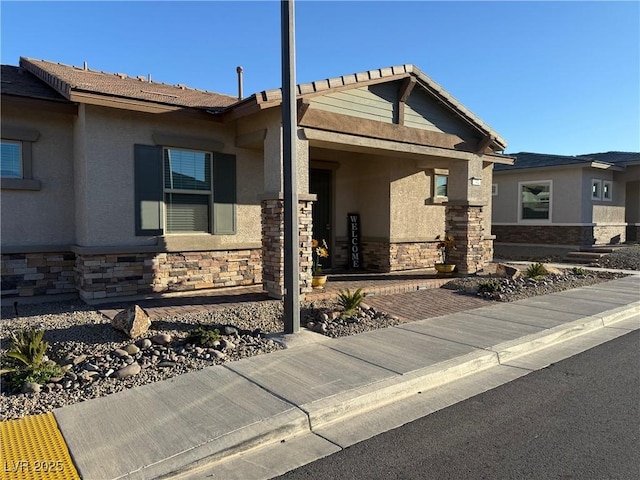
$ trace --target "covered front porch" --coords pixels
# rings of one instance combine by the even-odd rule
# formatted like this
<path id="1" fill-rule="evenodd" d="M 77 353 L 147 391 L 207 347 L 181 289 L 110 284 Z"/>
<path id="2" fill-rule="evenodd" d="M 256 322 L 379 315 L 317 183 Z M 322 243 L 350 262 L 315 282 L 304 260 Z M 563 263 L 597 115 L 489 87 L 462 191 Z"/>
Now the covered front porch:
<path id="1" fill-rule="evenodd" d="M 322 131 L 304 128 L 303 133 L 309 144 L 309 192 L 316 197 L 312 205 L 313 239 L 326 240 L 331 256 L 323 261 L 323 269 L 388 272 L 430 268 L 443 260 L 436 244 L 447 235 L 454 235 L 456 248 L 450 255 L 460 273 L 476 273 L 493 255 L 489 221 L 492 163 L 472 153 L 450 151 L 440 148 L 358 137 L 354 135 L 328 135 Z M 351 229 L 354 218 L 358 221 L 358 238 L 354 240 Z"/>

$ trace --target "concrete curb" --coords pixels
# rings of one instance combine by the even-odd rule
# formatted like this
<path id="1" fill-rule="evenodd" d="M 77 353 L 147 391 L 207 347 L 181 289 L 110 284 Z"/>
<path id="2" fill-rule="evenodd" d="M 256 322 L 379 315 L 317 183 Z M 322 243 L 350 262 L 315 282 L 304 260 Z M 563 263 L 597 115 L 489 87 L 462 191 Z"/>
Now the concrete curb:
<path id="1" fill-rule="evenodd" d="M 372 410 L 403 399 L 420 391 L 436 387 L 465 376 L 491 367 L 499 364 L 497 355 L 493 352 L 477 350 L 455 358 L 405 374 L 398 374 L 394 377 L 371 384 L 311 403 L 299 406 L 309 417 L 310 426 L 312 430 L 321 426 Z"/>
<path id="2" fill-rule="evenodd" d="M 435 388 L 468 375 L 502 364 L 524 355 L 540 350 L 623 320 L 640 312 L 640 301 L 629 306 L 616 308 L 599 315 L 587 317 L 493 346 L 484 350 L 480 349 L 456 358 L 372 384 L 312 403 L 298 406 L 309 416 L 310 425 L 312 429 L 384 406 L 420 392 Z"/>
<path id="3" fill-rule="evenodd" d="M 415 395 L 500 365 L 520 357 L 586 334 L 632 317 L 640 312 L 640 301 L 627 306 L 606 311 L 601 314 L 580 319 L 511 341 L 505 342 L 486 349 L 479 349 L 458 357 L 404 374 L 402 374 L 309 403 L 296 406 L 308 417 L 308 423 L 301 425 L 297 422 L 288 429 L 257 437 L 250 442 L 244 442 L 171 472 L 157 478 L 189 477 L 190 471 L 213 465 L 225 459 L 272 445 L 283 440 L 281 434 L 288 434 L 292 438 L 311 433 L 317 430 L 384 407 Z"/>

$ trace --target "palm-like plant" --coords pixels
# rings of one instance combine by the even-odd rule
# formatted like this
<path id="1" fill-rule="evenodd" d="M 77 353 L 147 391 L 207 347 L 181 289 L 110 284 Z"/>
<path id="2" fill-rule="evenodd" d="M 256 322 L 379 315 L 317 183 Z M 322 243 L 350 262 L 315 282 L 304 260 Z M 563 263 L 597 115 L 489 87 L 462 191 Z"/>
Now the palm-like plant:
<path id="1" fill-rule="evenodd" d="M 44 330 L 37 330 L 33 328 L 29 330 L 23 330 L 11 333 L 12 341 L 12 347 L 6 352 L 7 357 L 11 358 L 20 362 L 27 367 L 36 368 L 40 366 L 43 362 L 45 354 L 49 346 L 48 342 L 43 341 Z"/>
<path id="2" fill-rule="evenodd" d="M 351 293 L 349 289 L 344 290 L 346 291 L 340 291 L 338 295 L 338 304 L 342 307 L 343 311 L 343 315 L 347 316 L 352 315 L 364 300 L 364 296 L 361 289 L 357 289 L 355 292 Z"/>

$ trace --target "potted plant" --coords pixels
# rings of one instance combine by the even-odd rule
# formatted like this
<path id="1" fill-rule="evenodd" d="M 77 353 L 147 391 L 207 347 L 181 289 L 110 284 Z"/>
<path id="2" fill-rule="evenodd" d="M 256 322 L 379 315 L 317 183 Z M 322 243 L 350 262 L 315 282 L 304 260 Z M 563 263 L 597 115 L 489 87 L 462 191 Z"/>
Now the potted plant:
<path id="1" fill-rule="evenodd" d="M 329 252 L 327 244 L 324 239 L 320 242 L 314 238 L 312 241 L 312 258 L 313 262 L 312 267 L 312 288 L 317 289 L 322 289 L 327 279 L 327 275 L 323 274 L 322 267 L 320 264 L 320 258 L 328 258 Z"/>
<path id="2" fill-rule="evenodd" d="M 453 235 L 445 235 L 444 238 L 440 239 L 440 235 L 436 236 L 436 240 L 440 240 L 436 247 L 439 251 L 441 256 L 442 262 L 440 263 L 435 263 L 436 270 L 440 273 L 449 273 L 453 272 L 455 268 L 455 264 L 451 263 L 450 258 L 450 252 L 456 249 L 455 243 L 455 239 Z"/>

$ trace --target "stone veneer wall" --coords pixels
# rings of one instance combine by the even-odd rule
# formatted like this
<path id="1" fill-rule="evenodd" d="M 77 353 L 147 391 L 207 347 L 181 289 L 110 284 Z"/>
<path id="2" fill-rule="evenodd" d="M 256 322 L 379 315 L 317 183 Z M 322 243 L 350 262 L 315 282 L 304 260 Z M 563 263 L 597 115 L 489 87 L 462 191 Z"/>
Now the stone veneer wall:
<path id="1" fill-rule="evenodd" d="M 235 286 L 252 285 L 261 282 L 261 251 L 257 249 L 245 249 L 202 252 L 85 255 L 77 255 L 76 268 L 80 296 L 85 300 L 155 293 L 177 292 Z"/>
<path id="2" fill-rule="evenodd" d="M 447 234 L 453 235 L 455 239 L 456 249 L 451 252 L 451 263 L 456 264 L 458 273 L 471 274 L 483 269 L 489 258 L 491 252 L 487 252 L 487 243 L 491 241 L 485 234 L 483 223 L 483 210 L 482 206 L 458 205 L 446 205 L 446 216 Z"/>
<path id="3" fill-rule="evenodd" d="M 390 246 L 390 271 L 431 268 L 435 263 L 439 261 L 439 253 L 436 247 L 438 241 L 413 242 L 393 243 Z"/>
<path id="4" fill-rule="evenodd" d="M 144 253 L 140 254 L 131 254 L 77 255 L 75 266 L 78 290 L 81 298 L 87 300 L 152 293 L 154 280 L 153 258 L 157 254 L 151 253 Z"/>
<path id="5" fill-rule="evenodd" d="M 612 244 L 618 244 L 625 243 L 626 239 L 626 223 L 621 225 L 597 225 L 593 227 L 593 237 L 595 240 L 595 244 L 601 245 Z"/>
<path id="6" fill-rule="evenodd" d="M 284 294 L 284 201 L 280 199 L 264 199 L 261 204 L 262 228 L 262 281 L 264 290 L 272 297 L 281 298 Z M 300 293 L 306 293 L 312 291 L 311 283 L 313 262 L 312 253 L 312 201 L 299 200 L 298 211 L 300 246 L 299 268 L 300 272 Z"/>
<path id="7" fill-rule="evenodd" d="M 439 260 L 439 253 L 436 247 L 438 241 L 410 242 L 392 242 L 377 240 L 370 240 L 364 239 L 361 244 L 363 268 L 372 271 L 379 271 L 383 272 L 430 268 Z M 332 258 L 334 267 L 348 268 L 349 245 L 347 241 L 336 241 L 336 253 Z"/>
<path id="8" fill-rule="evenodd" d="M 1 289 L 3 297 L 25 297 L 37 295 L 50 295 L 76 293 L 74 263 L 76 255 L 71 252 L 49 252 L 45 253 L 26 253 L 2 254 L 1 279 Z"/>
<path id="9" fill-rule="evenodd" d="M 616 243 L 622 243 L 626 240 L 625 225 L 605 226 L 568 226 L 550 225 L 546 226 L 534 225 L 493 225 L 492 232 L 496 237 L 496 242 L 556 245 L 586 245 Z M 611 240 L 616 238 L 620 240 Z"/>
<path id="10" fill-rule="evenodd" d="M 483 249 L 483 264 L 486 265 L 492 262 L 494 257 L 494 240 L 492 236 L 488 238 L 485 237 L 482 241 Z"/>
<path id="11" fill-rule="evenodd" d="M 361 246 L 362 264 L 364 269 L 372 271 L 389 272 L 391 268 L 390 255 L 391 246 L 389 241 L 381 240 L 373 240 L 361 239 Z"/>

